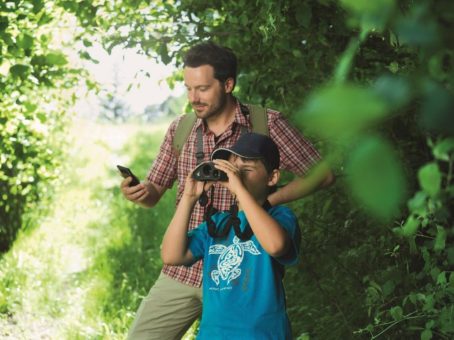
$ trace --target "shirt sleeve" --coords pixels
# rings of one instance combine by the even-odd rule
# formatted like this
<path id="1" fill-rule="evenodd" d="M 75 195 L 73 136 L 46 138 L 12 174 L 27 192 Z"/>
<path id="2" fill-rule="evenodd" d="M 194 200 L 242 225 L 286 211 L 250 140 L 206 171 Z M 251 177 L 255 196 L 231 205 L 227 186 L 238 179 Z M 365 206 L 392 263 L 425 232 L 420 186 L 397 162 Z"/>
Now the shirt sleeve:
<path id="1" fill-rule="evenodd" d="M 171 123 L 167 131 L 163 141 L 160 147 L 159 153 L 156 157 L 148 174 L 147 179 L 151 182 L 163 187 L 170 188 L 172 187 L 174 182 L 177 178 L 177 157 L 173 150 L 173 140 L 178 123 L 182 117 L 179 117 Z"/>
<path id="2" fill-rule="evenodd" d="M 188 232 L 188 248 L 191 252 L 194 258 L 194 263 L 204 257 L 208 234 L 207 231 L 206 223 L 204 222 L 196 228 Z"/>
<path id="3" fill-rule="evenodd" d="M 313 145 L 294 127 L 289 122 L 281 113 L 273 110 L 268 110 L 268 124 L 271 138 L 275 141 L 279 149 L 280 155 L 281 169 L 289 171 L 297 175 L 301 176 L 307 173 L 321 159 L 320 155 Z"/>
<path id="4" fill-rule="evenodd" d="M 301 234 L 297 219 L 293 212 L 289 208 L 281 206 L 276 207 L 272 208 L 271 215 L 288 234 L 291 240 L 291 245 L 287 253 L 282 256 L 275 258 L 278 262 L 284 265 L 293 265 L 298 263 L 298 259 L 300 246 L 301 242 Z"/>

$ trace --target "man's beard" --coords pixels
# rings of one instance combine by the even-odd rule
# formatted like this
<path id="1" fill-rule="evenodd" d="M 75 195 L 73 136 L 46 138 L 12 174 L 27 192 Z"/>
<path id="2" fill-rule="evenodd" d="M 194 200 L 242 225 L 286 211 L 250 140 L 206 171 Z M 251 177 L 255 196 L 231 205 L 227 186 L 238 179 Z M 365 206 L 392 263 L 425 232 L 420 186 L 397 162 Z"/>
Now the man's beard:
<path id="1" fill-rule="evenodd" d="M 223 93 L 222 93 L 216 106 L 211 109 L 211 110 L 201 114 L 200 116 L 196 109 L 194 111 L 197 117 L 203 119 L 207 119 L 216 116 L 222 112 L 226 106 L 227 100 L 227 95 Z M 204 105 L 204 103 L 200 103 L 198 104 Z"/>

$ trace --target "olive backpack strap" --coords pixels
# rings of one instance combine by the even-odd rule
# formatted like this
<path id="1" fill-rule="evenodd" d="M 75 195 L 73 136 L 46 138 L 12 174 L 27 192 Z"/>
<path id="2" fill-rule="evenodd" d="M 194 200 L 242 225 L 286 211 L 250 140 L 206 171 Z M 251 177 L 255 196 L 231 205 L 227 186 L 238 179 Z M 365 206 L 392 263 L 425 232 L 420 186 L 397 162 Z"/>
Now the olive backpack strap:
<path id="1" fill-rule="evenodd" d="M 194 125 L 197 119 L 196 115 L 192 113 L 186 113 L 180 120 L 176 129 L 172 145 L 174 154 L 178 157 L 191 132 Z M 245 104 L 249 113 L 251 123 L 253 132 L 269 135 L 267 109 L 259 105 Z M 200 134 L 198 131 L 197 140 L 198 140 L 197 147 L 197 160 L 199 164 L 203 158 L 203 146 Z"/>
<path id="2" fill-rule="evenodd" d="M 192 113 L 187 113 L 183 115 L 179 122 L 177 127 L 175 133 L 173 140 L 172 147 L 175 155 L 178 157 L 183 147 L 186 142 L 197 119 L 196 114 Z"/>
<path id="3" fill-rule="evenodd" d="M 258 133 L 269 136 L 268 121 L 267 109 L 266 108 L 259 105 L 245 104 L 249 111 L 250 121 L 252 125 L 252 131 L 256 133 Z"/>

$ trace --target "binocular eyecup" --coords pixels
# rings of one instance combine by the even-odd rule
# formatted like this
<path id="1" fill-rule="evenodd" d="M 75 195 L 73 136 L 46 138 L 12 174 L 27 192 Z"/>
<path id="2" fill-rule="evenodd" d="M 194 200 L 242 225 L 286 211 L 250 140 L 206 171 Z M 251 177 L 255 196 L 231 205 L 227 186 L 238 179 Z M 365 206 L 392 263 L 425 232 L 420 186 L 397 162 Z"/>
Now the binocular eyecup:
<path id="1" fill-rule="evenodd" d="M 199 164 L 195 169 L 192 175 L 192 178 L 198 181 L 227 181 L 228 179 L 226 173 L 222 171 L 215 168 L 214 163 L 210 161 L 206 161 Z"/>

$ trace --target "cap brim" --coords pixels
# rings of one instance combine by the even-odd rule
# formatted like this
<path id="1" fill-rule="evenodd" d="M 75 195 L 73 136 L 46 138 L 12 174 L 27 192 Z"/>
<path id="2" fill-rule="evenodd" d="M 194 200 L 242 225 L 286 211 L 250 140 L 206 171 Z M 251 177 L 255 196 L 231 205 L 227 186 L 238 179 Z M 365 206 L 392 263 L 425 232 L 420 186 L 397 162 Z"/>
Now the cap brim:
<path id="1" fill-rule="evenodd" d="M 225 148 L 220 148 L 213 151 L 213 152 L 211 156 L 211 160 L 217 159 L 221 159 L 228 160 L 230 154 L 234 154 L 242 158 L 249 159 L 259 159 L 263 158 L 261 156 L 257 156 L 249 155 L 242 154 L 231 149 Z"/>

